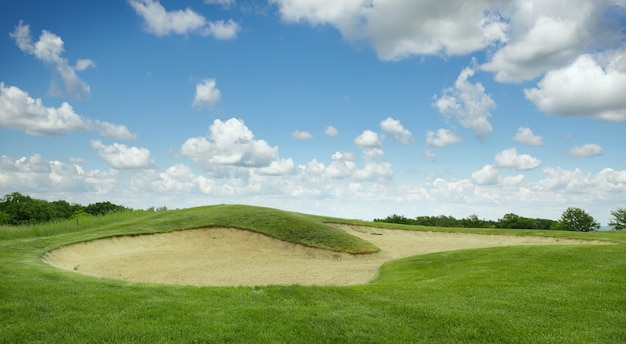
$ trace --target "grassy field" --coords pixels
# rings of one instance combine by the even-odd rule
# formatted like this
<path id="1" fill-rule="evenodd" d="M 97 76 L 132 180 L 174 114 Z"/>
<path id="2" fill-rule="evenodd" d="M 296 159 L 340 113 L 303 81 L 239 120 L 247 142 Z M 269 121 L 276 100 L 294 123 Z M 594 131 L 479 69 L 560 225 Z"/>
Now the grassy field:
<path id="1" fill-rule="evenodd" d="M 389 225 L 307 215 L 247 206 L 221 205 L 160 212 L 134 212 L 95 217 L 30 227 L 0 227 L 0 343 L 355 343 L 626 343 L 626 232 L 604 232 L 582 233 L 540 231 L 456 230 L 473 233 L 567 237 L 610 241 L 617 245 L 528 246 L 465 250 L 416 256 L 384 264 L 376 280 L 366 285 L 346 287 L 265 286 L 249 287 L 204 287 L 145 284 L 95 278 L 53 268 L 40 260 L 46 252 L 67 244 L 120 235 L 135 235 L 214 226 L 228 226 L 251 230 L 305 245 L 355 253 L 376 252 L 375 246 L 327 226 L 325 222 L 355 223 L 411 230 L 431 230 L 454 231 L 449 228 L 425 228 Z"/>

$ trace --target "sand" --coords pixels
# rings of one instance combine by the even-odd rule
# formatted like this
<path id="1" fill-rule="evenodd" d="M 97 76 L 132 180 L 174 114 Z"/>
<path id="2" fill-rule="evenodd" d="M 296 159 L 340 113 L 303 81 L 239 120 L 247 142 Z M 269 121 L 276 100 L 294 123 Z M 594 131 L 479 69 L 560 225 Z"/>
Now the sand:
<path id="1" fill-rule="evenodd" d="M 180 231 L 161 234 L 109 238 L 67 246 L 48 253 L 43 259 L 53 266 L 91 276 L 139 282 L 208 286 L 308 285 L 339 286 L 365 284 L 375 278 L 381 265 L 390 260 L 427 253 L 464 249 L 522 245 L 589 244 L 594 242 L 540 237 L 525 237 L 393 230 L 344 225 L 334 225 L 346 232 L 374 243 L 382 250 L 374 254 L 354 255 L 313 248 L 286 242 L 248 231 L 229 228 L 212 228 Z"/>

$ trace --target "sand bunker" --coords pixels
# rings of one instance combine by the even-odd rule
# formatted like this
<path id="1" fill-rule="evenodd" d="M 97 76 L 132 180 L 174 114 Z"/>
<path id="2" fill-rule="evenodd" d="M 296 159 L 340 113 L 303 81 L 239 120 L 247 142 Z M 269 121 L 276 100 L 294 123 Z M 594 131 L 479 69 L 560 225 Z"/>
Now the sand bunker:
<path id="1" fill-rule="evenodd" d="M 170 233 L 103 239 L 64 247 L 46 254 L 45 261 L 54 266 L 87 275 L 140 282 L 212 286 L 299 285 L 353 285 L 366 283 L 376 277 L 378 270 L 383 263 L 391 260 L 421 254 L 462 249 L 522 245 L 587 244 L 588 241 L 549 238 L 406 231 L 343 225 L 335 225 L 340 229 L 374 243 L 382 250 L 378 254 L 354 255 L 312 248 L 286 242 L 248 231 L 228 228 L 215 228 L 179 231 Z"/>

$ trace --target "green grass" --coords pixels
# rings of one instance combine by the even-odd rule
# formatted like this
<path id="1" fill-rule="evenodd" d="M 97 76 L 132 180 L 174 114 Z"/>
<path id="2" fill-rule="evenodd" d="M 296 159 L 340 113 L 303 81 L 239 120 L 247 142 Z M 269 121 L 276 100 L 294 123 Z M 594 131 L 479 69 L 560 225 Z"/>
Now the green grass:
<path id="1" fill-rule="evenodd" d="M 601 232 L 587 233 L 481 230 L 469 231 L 492 234 L 538 235 L 612 241 L 618 245 L 541 246 L 506 247 L 456 251 L 410 257 L 384 264 L 377 279 L 367 285 L 346 287 L 267 286 L 247 287 L 203 287 L 145 284 L 94 278 L 53 268 L 42 262 L 41 256 L 51 249 L 70 243 L 117 235 L 135 235 L 211 226 L 234 226 L 313 246 L 361 253 L 376 249 L 373 245 L 346 238 L 323 222 L 359 223 L 359 221 L 320 217 L 255 207 L 223 205 L 161 212 L 133 212 L 97 218 L 83 218 L 78 221 L 17 228 L 0 227 L 0 343 L 287 343 L 622 343 L 626 342 L 626 232 Z M 429 230 L 433 228 L 403 227 L 408 230 Z"/>

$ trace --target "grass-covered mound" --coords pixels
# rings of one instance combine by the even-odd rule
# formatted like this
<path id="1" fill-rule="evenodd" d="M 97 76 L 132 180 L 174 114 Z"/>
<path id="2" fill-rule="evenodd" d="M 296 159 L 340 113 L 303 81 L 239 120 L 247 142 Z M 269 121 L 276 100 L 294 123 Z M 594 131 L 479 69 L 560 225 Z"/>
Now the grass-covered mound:
<path id="1" fill-rule="evenodd" d="M 378 247 L 368 242 L 350 235 L 323 222 L 320 218 L 298 213 L 284 211 L 270 208 L 241 205 L 218 205 L 191 209 L 184 213 L 190 215 L 199 212 L 206 218 L 206 222 L 199 227 L 211 226 L 230 227 L 248 230 L 264 234 L 278 239 L 308 246 L 342 252 L 357 254 L 378 252 Z"/>
<path id="2" fill-rule="evenodd" d="M 252 231 L 278 239 L 311 247 L 355 254 L 373 253 L 379 250 L 374 244 L 352 236 L 325 223 L 326 218 L 270 208 L 244 205 L 215 205 L 158 212 L 146 211 L 135 211 L 116 213 L 105 216 L 89 216 L 53 223 L 14 227 L 8 226 L 0 227 L 0 239 L 34 236 L 49 236 L 73 232 L 77 232 L 78 241 L 87 241 L 99 238 L 115 236 L 148 234 L 180 230 L 215 227 L 229 227 Z"/>

